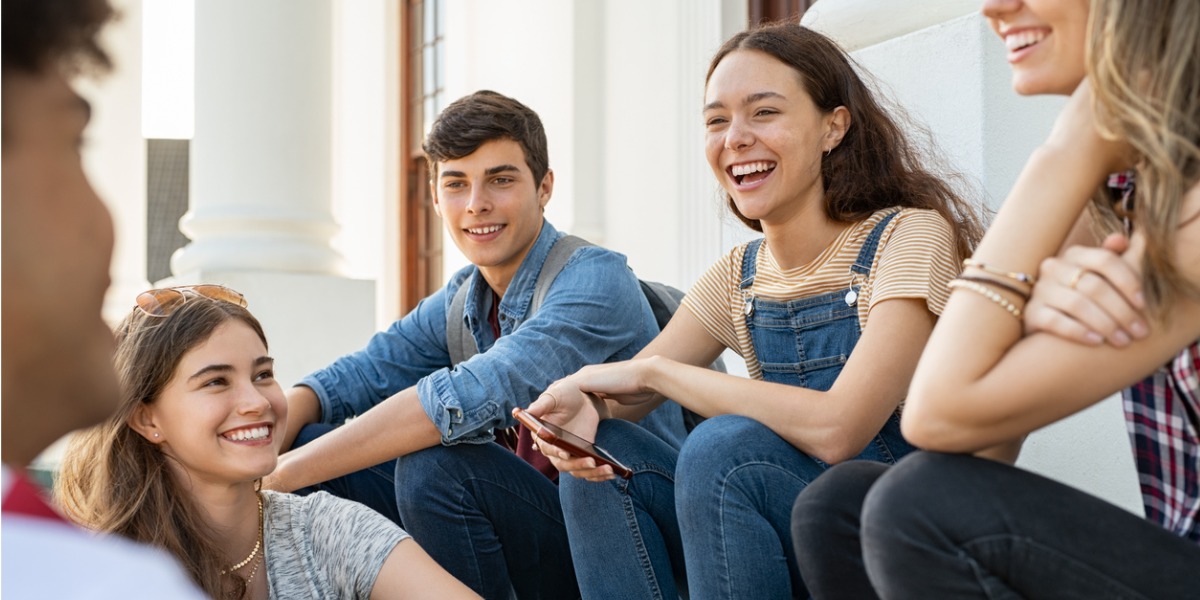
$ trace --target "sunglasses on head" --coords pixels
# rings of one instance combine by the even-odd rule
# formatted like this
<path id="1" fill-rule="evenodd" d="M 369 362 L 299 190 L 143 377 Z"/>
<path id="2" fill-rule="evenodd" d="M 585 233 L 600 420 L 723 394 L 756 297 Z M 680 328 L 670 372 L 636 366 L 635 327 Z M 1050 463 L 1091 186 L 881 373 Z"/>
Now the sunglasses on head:
<path id="1" fill-rule="evenodd" d="M 243 307 L 247 307 L 247 301 L 241 293 L 221 285 L 209 284 L 190 286 L 181 286 L 148 290 L 138 295 L 136 299 L 136 307 L 148 316 L 157 317 L 167 317 L 186 302 L 188 294 L 195 294 L 209 299 L 231 303 Z"/>

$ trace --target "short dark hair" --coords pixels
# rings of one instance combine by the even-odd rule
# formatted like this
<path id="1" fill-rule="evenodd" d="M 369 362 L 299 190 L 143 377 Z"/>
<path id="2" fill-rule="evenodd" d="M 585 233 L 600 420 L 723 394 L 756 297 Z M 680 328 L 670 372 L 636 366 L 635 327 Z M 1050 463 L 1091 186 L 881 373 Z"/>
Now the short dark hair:
<path id="1" fill-rule="evenodd" d="M 103 70 L 112 67 L 108 56 L 96 38 L 103 27 L 113 16 L 114 12 L 107 0 L 2 0 L 3 20 L 0 27 L 2 38 L 2 51 L 0 55 L 4 71 L 17 70 L 29 73 L 41 73 L 51 68 L 63 68 L 69 71 L 79 71 L 88 66 Z"/>
<path id="2" fill-rule="evenodd" d="M 509 139 L 520 144 L 524 152 L 526 163 L 532 172 L 536 185 L 541 183 L 549 169 L 546 135 L 540 118 L 532 109 L 514 99 L 490 90 L 481 90 L 453 102 L 444 109 L 435 121 L 423 145 L 423 149 L 429 161 L 429 173 L 431 181 L 436 178 L 437 163 L 464 157 L 473 153 L 484 143 L 498 139 Z"/>

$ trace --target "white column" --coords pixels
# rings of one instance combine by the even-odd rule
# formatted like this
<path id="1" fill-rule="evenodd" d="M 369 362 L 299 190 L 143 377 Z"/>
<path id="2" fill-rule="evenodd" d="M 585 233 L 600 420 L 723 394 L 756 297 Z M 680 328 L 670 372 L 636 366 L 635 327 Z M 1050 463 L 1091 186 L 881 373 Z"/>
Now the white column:
<path id="1" fill-rule="evenodd" d="M 346 352 L 362 347 L 375 328 L 374 281 L 343 278 L 342 258 L 330 243 L 337 229 L 332 212 L 333 76 L 333 12 L 331 0 L 204 0 L 195 4 L 195 132 L 191 147 L 190 208 L 179 225 L 192 242 L 172 256 L 173 285 L 206 282 L 226 284 L 245 294 L 255 315 L 262 321 L 277 363 L 277 377 L 286 385 Z"/>
<path id="2" fill-rule="evenodd" d="M 331 211 L 332 53 L 332 10 L 330 0 L 263 1 L 207 0 L 196 3 L 196 95 L 195 134 L 191 150 L 191 208 L 181 221 L 181 230 L 194 241 L 172 257 L 172 269 L 176 274 L 197 269 L 263 269 L 302 273 L 338 274 L 342 260 L 329 243 L 336 230 Z"/>
<path id="3" fill-rule="evenodd" d="M 909 3 L 875 2 L 868 0 L 821 0 L 804 16 L 803 23 L 838 40 L 916 120 L 928 126 L 952 168 L 965 174 L 985 201 L 995 208 L 1002 202 L 1032 150 L 1045 138 L 1064 99 L 1055 97 L 1021 97 L 1012 91 L 1004 47 L 978 13 L 978 2 L 970 0 L 928 0 L 917 11 Z M 1018 464 L 1097 495 L 1141 515 L 1142 507 L 1118 396 L 1114 396 L 1089 409 L 1035 433 L 1028 438 Z"/>

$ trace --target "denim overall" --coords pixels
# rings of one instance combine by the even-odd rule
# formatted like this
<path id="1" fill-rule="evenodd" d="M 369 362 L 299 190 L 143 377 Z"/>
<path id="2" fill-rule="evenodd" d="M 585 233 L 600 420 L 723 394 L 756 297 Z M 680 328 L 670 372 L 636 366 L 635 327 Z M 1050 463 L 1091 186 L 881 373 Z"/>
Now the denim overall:
<path id="1" fill-rule="evenodd" d="M 743 256 L 740 288 L 746 300 L 746 322 L 754 349 L 762 370 L 762 377 L 766 381 L 826 391 L 832 387 L 861 335 L 857 305 L 861 283 L 867 280 L 880 237 L 888 224 L 899 211 L 885 216 L 868 235 L 851 269 L 848 289 L 790 301 L 772 301 L 754 297 L 751 292 L 756 272 L 756 258 L 763 239 L 754 240 L 748 246 Z M 892 463 L 914 449 L 900 434 L 899 415 L 893 414 L 879 433 L 856 459 Z"/>

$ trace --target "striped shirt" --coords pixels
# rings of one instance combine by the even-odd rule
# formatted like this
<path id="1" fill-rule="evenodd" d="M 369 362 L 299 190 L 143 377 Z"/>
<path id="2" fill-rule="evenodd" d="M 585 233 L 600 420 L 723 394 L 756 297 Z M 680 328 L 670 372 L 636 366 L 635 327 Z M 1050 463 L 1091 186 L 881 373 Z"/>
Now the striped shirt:
<path id="1" fill-rule="evenodd" d="M 1195 542 L 1200 542 L 1200 340 L 1197 340 L 1171 361 L 1141 382 L 1125 390 L 1122 394 L 1127 426 L 1133 447 L 1146 518 L 1180 536 Z"/>
<path id="2" fill-rule="evenodd" d="M 858 307 L 860 328 L 865 327 L 870 309 L 881 301 L 897 298 L 923 298 L 932 314 L 940 314 L 948 298 L 948 282 L 959 274 L 959 268 L 951 225 L 934 210 L 903 209 L 884 230 L 867 281 L 854 281 L 850 268 L 875 225 L 895 208 L 879 210 L 866 219 L 847 228 L 815 259 L 808 264 L 786 270 L 778 266 L 765 241 L 756 259 L 756 276 L 750 292 L 756 297 L 779 301 L 799 299 L 845 289 L 852 283 L 860 285 Z M 741 244 L 708 269 L 681 302 L 715 339 L 744 357 L 749 375 L 761 380 L 761 368 L 753 348 L 745 321 L 743 292 L 739 289 L 742 260 L 747 244 Z"/>

